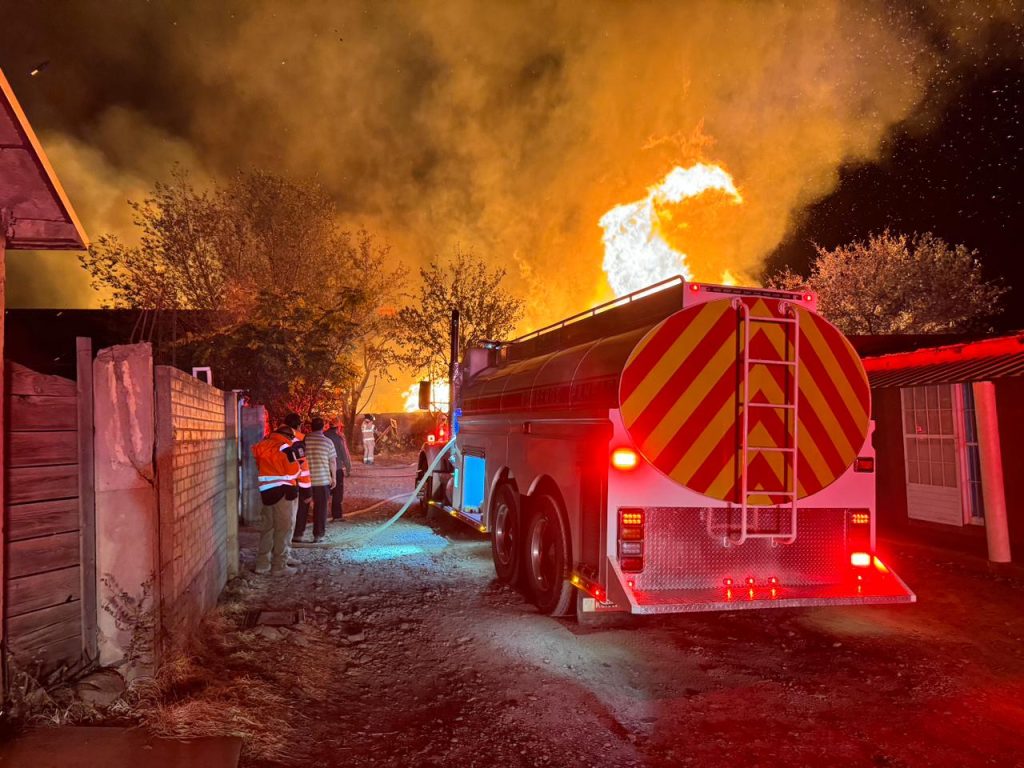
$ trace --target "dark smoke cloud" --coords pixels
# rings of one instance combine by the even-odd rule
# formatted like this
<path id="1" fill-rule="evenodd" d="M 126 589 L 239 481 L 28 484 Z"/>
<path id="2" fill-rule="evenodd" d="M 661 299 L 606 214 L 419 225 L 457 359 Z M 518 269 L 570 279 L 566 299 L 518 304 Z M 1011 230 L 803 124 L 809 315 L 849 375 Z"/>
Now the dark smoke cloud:
<path id="1" fill-rule="evenodd" d="M 746 202 L 711 220 L 715 230 L 698 235 L 691 262 L 698 277 L 717 278 L 722 269 L 753 276 L 802 208 L 831 191 L 843 162 L 873 159 L 891 126 L 914 117 L 933 84 L 972 60 L 977 40 L 1020 18 L 1016 3 L 738 2 L 353 2 L 254 0 L 244 2 L 70 0 L 16 4 L 5 10 L 0 61 L 33 120 L 91 235 L 130 228 L 125 199 L 138 198 L 177 161 L 204 180 L 254 166 L 295 175 L 315 175 L 332 190 L 351 226 L 366 226 L 394 242 L 396 255 L 414 265 L 460 242 L 507 266 L 520 291 L 531 296 L 531 323 L 548 320 L 610 295 L 601 266 L 600 216 L 614 205 L 639 198 L 673 166 L 705 158 L 729 169 Z M 16 265 L 10 289 L 20 303 L 87 300 L 71 269 L 50 271 L 57 284 L 26 283 Z M 34 63 L 52 61 L 38 77 L 27 77 Z"/>

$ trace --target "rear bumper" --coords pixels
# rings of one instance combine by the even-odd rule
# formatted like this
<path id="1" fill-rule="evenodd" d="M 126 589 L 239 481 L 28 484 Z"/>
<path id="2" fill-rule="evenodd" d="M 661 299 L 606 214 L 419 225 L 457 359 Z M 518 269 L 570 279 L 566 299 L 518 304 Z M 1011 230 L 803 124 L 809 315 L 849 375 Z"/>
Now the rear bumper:
<path id="1" fill-rule="evenodd" d="M 841 584 L 782 587 L 775 589 L 775 597 L 767 587 L 756 587 L 752 593 L 743 584 L 729 591 L 724 588 L 664 590 L 627 593 L 630 612 L 636 614 L 651 614 L 758 609 L 793 608 L 911 603 L 916 602 L 916 595 L 891 571 L 883 580 L 860 586 Z"/>

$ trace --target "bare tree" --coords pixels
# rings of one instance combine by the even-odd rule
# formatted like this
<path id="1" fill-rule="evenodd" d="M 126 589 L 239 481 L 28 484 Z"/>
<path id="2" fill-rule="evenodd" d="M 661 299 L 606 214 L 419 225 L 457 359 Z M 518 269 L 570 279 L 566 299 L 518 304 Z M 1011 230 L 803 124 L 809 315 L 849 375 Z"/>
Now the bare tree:
<path id="1" fill-rule="evenodd" d="M 985 281 L 977 252 L 960 245 L 952 246 L 930 233 L 910 236 L 886 232 L 869 236 L 868 240 L 831 249 L 817 248 L 817 255 L 808 278 L 795 273 L 787 268 L 768 277 L 768 286 L 793 290 L 807 288 L 818 293 L 820 312 L 844 332 L 850 334 L 922 334 L 979 331 L 989 330 L 993 319 L 1002 311 L 1002 300 L 1008 289 L 999 282 Z"/>
<path id="2" fill-rule="evenodd" d="M 390 247 L 376 243 L 366 231 L 360 233 L 348 263 L 351 274 L 365 296 L 358 330 L 353 341 L 353 351 L 350 357 L 350 372 L 341 389 L 337 412 L 343 416 L 349 441 L 353 439 L 357 415 L 363 411 L 378 382 L 394 380 L 393 368 L 398 361 L 397 304 L 400 298 L 400 287 L 405 281 L 406 273 L 403 267 L 388 268 Z"/>
<path id="3" fill-rule="evenodd" d="M 490 268 L 484 259 L 470 250 L 457 248 L 446 261 L 433 260 L 426 268 L 420 268 L 421 283 L 418 294 L 409 296 L 411 303 L 398 312 L 398 336 L 402 344 L 401 361 L 404 366 L 417 373 L 425 374 L 434 380 L 447 379 L 449 367 L 449 327 L 450 311 L 454 308 L 460 311 L 461 332 L 460 360 L 470 344 L 483 340 L 507 338 L 523 315 L 523 301 L 510 294 L 504 284 L 506 272 L 503 268 Z"/>

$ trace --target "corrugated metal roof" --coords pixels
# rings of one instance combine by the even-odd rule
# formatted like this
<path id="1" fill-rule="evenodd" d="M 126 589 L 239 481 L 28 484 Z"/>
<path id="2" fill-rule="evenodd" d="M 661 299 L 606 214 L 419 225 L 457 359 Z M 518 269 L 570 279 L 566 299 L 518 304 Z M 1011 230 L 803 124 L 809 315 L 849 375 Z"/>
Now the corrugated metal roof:
<path id="1" fill-rule="evenodd" d="M 7 236 L 6 247 L 11 250 L 54 249 L 84 250 L 88 244 L 84 231 L 36 136 L 2 72 L 0 70 L 0 208 L 9 211 L 13 217 L 13 225 Z"/>
<path id="2" fill-rule="evenodd" d="M 908 387 L 948 383 L 966 383 L 1024 376 L 1024 333 L 961 344 L 924 348 L 906 353 L 867 357 L 863 361 L 872 388 Z"/>

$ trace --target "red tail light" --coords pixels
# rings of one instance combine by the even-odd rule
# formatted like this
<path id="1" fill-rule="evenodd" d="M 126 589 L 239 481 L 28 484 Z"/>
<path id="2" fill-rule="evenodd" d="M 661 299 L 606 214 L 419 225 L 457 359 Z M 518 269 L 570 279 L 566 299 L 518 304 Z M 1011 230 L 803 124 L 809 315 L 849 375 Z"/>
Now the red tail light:
<path id="1" fill-rule="evenodd" d="M 645 549 L 644 539 L 645 531 L 645 515 L 642 509 L 630 508 L 632 509 L 621 509 L 619 513 L 618 540 L 618 554 L 621 568 L 623 572 L 638 572 L 643 570 Z"/>
<path id="2" fill-rule="evenodd" d="M 855 472 L 866 473 L 874 472 L 874 457 L 858 457 L 855 461 L 854 468 Z"/>
<path id="3" fill-rule="evenodd" d="M 432 444 L 436 442 L 436 438 L 434 434 L 428 434 L 427 439 L 428 444 Z"/>
<path id="4" fill-rule="evenodd" d="M 689 286 L 690 291 L 695 293 L 700 291 L 701 287 L 699 284 L 694 283 L 690 283 Z"/>
<path id="5" fill-rule="evenodd" d="M 644 567 L 644 561 L 642 557 L 631 557 L 629 558 L 624 558 L 620 560 L 620 566 L 623 572 L 629 572 L 633 573 L 642 571 Z"/>
<path id="6" fill-rule="evenodd" d="M 613 450 L 611 456 L 611 463 L 613 467 L 619 470 L 624 471 L 635 469 L 639 464 L 639 457 L 636 451 L 631 448 L 625 447 L 621 447 Z"/>

